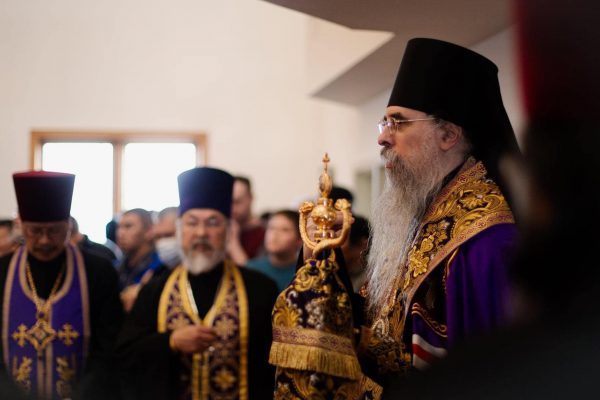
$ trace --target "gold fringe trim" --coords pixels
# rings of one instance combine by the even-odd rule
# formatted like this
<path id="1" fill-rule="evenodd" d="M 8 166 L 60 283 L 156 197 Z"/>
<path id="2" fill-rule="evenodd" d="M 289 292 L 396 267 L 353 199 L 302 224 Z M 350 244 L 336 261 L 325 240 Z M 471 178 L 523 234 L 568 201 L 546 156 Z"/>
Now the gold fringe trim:
<path id="1" fill-rule="evenodd" d="M 361 376 L 361 369 L 356 355 L 346 355 L 320 348 L 277 342 L 273 342 L 270 351 L 269 362 L 274 365 L 280 367 L 301 370 L 312 371 L 352 380 L 358 380 Z"/>

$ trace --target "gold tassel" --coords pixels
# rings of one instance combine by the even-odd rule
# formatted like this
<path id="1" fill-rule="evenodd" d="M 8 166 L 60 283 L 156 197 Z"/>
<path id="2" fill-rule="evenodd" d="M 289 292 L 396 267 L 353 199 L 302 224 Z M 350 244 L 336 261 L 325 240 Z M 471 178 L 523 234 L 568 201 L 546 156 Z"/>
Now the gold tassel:
<path id="1" fill-rule="evenodd" d="M 269 362 L 275 366 L 299 370 L 305 370 L 317 372 L 352 380 L 358 380 L 361 375 L 361 371 L 357 356 L 344 354 L 320 348 L 308 346 L 277 342 L 273 342 L 270 353 Z"/>

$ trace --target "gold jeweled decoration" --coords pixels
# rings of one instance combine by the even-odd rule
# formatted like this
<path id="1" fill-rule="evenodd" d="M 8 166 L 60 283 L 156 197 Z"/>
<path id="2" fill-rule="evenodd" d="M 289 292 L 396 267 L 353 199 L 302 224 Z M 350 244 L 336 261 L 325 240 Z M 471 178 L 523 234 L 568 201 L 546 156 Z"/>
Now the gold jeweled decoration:
<path id="1" fill-rule="evenodd" d="M 306 246 L 312 250 L 314 256 L 325 250 L 339 247 L 344 243 L 349 235 L 352 221 L 351 204 L 347 199 L 338 199 L 333 206 L 333 200 L 328 197 L 332 189 L 332 180 L 328 173 L 328 164 L 330 160 L 326 152 L 323 158 L 324 169 L 319 179 L 319 188 L 320 196 L 316 204 L 309 202 L 304 202 L 299 209 L 300 217 L 300 222 L 299 226 L 302 239 Z M 333 229 L 337 215 L 337 211 L 342 212 L 343 218 L 343 224 L 340 235 L 337 238 Z M 309 217 L 316 226 L 316 230 L 312 238 L 310 238 L 307 229 L 307 225 Z"/>

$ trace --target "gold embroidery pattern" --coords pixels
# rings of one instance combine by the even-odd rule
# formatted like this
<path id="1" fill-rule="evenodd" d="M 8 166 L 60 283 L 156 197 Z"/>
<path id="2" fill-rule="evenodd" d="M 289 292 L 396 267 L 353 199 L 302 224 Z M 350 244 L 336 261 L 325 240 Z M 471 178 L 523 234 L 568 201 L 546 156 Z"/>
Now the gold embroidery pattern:
<path id="1" fill-rule="evenodd" d="M 493 181 L 485 178 L 486 171 L 482 163 L 477 163 L 470 169 L 461 174 L 456 184 L 450 184 L 451 188 L 447 195 L 433 204 L 425 218 L 418 237 L 408 255 L 408 270 L 404 278 L 403 291 L 414 285 L 416 277 L 426 273 L 431 266 L 433 260 L 437 258 L 438 252 L 452 242 L 462 242 L 476 233 L 490 226 L 488 223 L 514 222 L 510 209 L 498 187 Z M 442 254 L 447 255 L 447 250 Z M 452 246 L 452 250 L 457 246 Z"/>
<path id="2" fill-rule="evenodd" d="M 427 310 L 419 304 L 415 302 L 412 306 L 411 310 L 411 314 L 420 316 L 423 320 L 437 335 L 447 339 L 447 326 L 438 322 L 432 318 Z"/>
<path id="3" fill-rule="evenodd" d="M 410 365 L 410 359 L 406 362 L 400 343 L 392 338 L 388 335 L 383 335 L 379 332 L 375 330 L 362 327 L 361 340 L 358 347 L 360 356 L 367 358 L 374 362 L 380 374 L 397 373 L 405 371 Z"/>
<path id="4" fill-rule="evenodd" d="M 26 332 L 27 336 L 27 339 L 38 352 L 42 350 L 51 342 L 55 339 L 57 335 L 55 330 L 43 319 L 38 319 L 32 327 Z"/>
<path id="5" fill-rule="evenodd" d="M 236 285 L 230 281 L 229 288 L 223 304 L 219 310 L 219 314 L 215 316 L 212 325 L 220 339 L 214 346 L 214 351 L 208 355 L 208 362 L 211 378 L 214 384 L 210 385 L 209 398 L 214 399 L 234 399 L 238 398 L 240 365 L 238 353 L 240 346 L 240 331 L 238 303 L 236 289 Z M 229 279 L 234 279 L 230 275 Z"/>
<path id="6" fill-rule="evenodd" d="M 57 337 L 63 341 L 66 346 L 70 346 L 74 344 L 74 339 L 77 339 L 80 335 L 77 331 L 73 329 L 72 325 L 67 323 L 63 325 L 62 329 L 57 333 L 44 319 L 38 319 L 34 325 L 29 330 L 25 324 L 20 324 L 15 332 L 11 336 L 17 343 L 20 347 L 24 347 L 26 341 L 29 341 L 36 350 L 37 351 L 41 351 L 53 340 Z"/>
<path id="7" fill-rule="evenodd" d="M 77 374 L 78 358 L 85 360 L 89 341 L 89 327 L 87 279 L 85 273 L 85 265 L 80 251 L 72 245 L 67 245 L 66 262 L 60 272 L 46 300 L 40 299 L 37 294 L 27 259 L 27 250 L 23 247 L 16 251 L 10 264 L 4 291 L 2 341 L 5 360 L 5 365 L 9 366 L 10 339 L 14 340 L 19 347 L 23 348 L 29 343 L 37 351 L 37 357 L 23 357 L 20 365 L 18 365 L 18 357 L 12 357 L 12 370 L 14 381 L 27 390 L 31 390 L 31 381 L 28 377 L 35 371 L 38 379 L 34 383 L 38 395 L 43 397 L 52 393 L 55 382 L 53 375 L 54 350 L 52 346 L 55 340 L 60 340 L 67 346 L 72 346 L 69 357 L 73 360 L 71 370 L 72 380 Z M 72 289 L 75 275 L 78 277 L 79 289 L 79 294 L 81 302 L 82 332 L 76 332 L 71 324 L 64 324 L 60 330 L 50 324 L 53 307 L 59 303 Z M 13 284 L 19 285 L 25 296 L 34 303 L 36 308 L 35 323 L 29 327 L 21 322 L 13 333 L 9 333 L 9 321 L 13 318 L 17 319 L 18 315 L 11 315 L 11 296 Z"/>
<path id="8" fill-rule="evenodd" d="M 67 324 L 63 324 L 62 329 L 58 332 L 58 336 L 63 342 L 66 346 L 70 346 L 74 343 L 73 339 L 77 339 L 80 335 L 76 330 L 74 330 L 71 324 L 65 323 Z"/>
<path id="9" fill-rule="evenodd" d="M 27 331 L 27 326 L 23 324 L 20 324 L 17 329 L 11 336 L 17 343 L 20 347 L 24 347 L 25 343 L 28 338 Z"/>
<path id="10" fill-rule="evenodd" d="M 59 378 L 56 384 L 56 390 L 60 397 L 64 399 L 72 397 L 72 383 L 76 373 L 74 365 L 74 359 L 72 364 L 70 367 L 68 360 L 68 356 L 56 357 L 56 370 L 58 374 Z"/>
<path id="11" fill-rule="evenodd" d="M 328 258 L 320 260 L 310 259 L 298 270 L 292 283 L 278 296 L 272 314 L 272 322 L 274 335 L 268 362 L 278 367 L 307 371 L 313 371 L 338 377 L 357 380 L 360 376 L 360 366 L 352 345 L 353 336 L 352 317 L 352 310 L 349 296 L 337 273 L 339 267 L 335 259 L 335 253 L 331 252 Z"/>
<path id="12" fill-rule="evenodd" d="M 386 336 L 392 344 L 401 342 L 408 311 L 413 297 L 423 280 L 445 259 L 462 244 L 478 233 L 494 225 L 505 223 L 514 223 L 514 217 L 504 197 L 495 183 L 486 178 L 487 171 L 481 162 L 468 158 L 458 175 L 442 189 L 425 214 L 414 243 L 407 256 L 407 265 L 405 274 L 396 282 L 394 291 L 390 294 L 386 303 L 372 323 L 372 330 L 382 339 Z M 381 340 L 380 344 L 373 343 L 366 347 L 367 352 L 375 353 L 370 356 L 376 358 L 385 351 L 387 340 Z M 391 357 L 381 357 L 381 361 L 385 363 L 381 369 L 388 370 L 396 365 L 390 363 Z M 399 361 L 407 358 L 410 365 L 410 353 L 405 354 L 399 353 Z M 442 327 L 438 327 L 439 332 L 443 332 Z M 380 350 L 377 346 L 384 346 Z"/>
<path id="13" fill-rule="evenodd" d="M 235 331 L 236 327 L 236 322 L 232 319 L 225 315 L 220 319 L 216 321 L 214 325 L 214 329 L 217 335 L 222 339 L 226 339 L 232 335 Z"/>
<path id="14" fill-rule="evenodd" d="M 12 374 L 14 381 L 27 393 L 31 390 L 31 386 L 32 359 L 28 357 L 23 357 L 21 362 L 19 365 L 17 357 L 13 358 Z"/>
<path id="15" fill-rule="evenodd" d="M 230 389 L 235 384 L 237 380 L 231 371 L 224 367 L 220 367 L 220 369 L 214 374 L 213 380 L 218 388 L 222 391 L 226 391 Z"/>
<path id="16" fill-rule="evenodd" d="M 406 273 L 402 282 L 395 285 L 396 289 L 391 293 L 387 303 L 373 323 L 372 327 L 395 338 L 400 338 L 403 331 L 409 304 L 423 279 L 442 261 L 463 243 L 478 233 L 492 226 L 503 223 L 514 223 L 514 218 L 504 197 L 495 183 L 485 177 L 487 173 L 482 163 L 470 157 L 455 179 L 443 188 L 436 200 L 428 209 L 414 244 L 407 257 L 409 261 Z"/>
<path id="17" fill-rule="evenodd" d="M 272 317 L 273 325 L 284 327 L 294 327 L 303 323 L 302 316 L 302 311 L 298 305 L 292 300 L 298 296 L 297 292 L 292 291 L 286 296 L 278 296 L 273 311 Z"/>
<path id="18" fill-rule="evenodd" d="M 235 266 L 226 261 L 220 287 L 213 305 L 203 320 L 194 312 L 191 305 L 192 301 L 187 295 L 187 272 L 181 267 L 173 271 L 163 290 L 159 304 L 158 321 L 158 332 L 170 331 L 186 325 L 197 324 L 213 327 L 219 339 L 213 345 L 210 351 L 194 354 L 191 360 L 191 387 L 192 399 L 243 400 L 247 398 L 247 361 L 246 357 L 247 335 L 247 303 L 243 281 Z M 190 365 L 189 357 L 183 365 Z"/>
<path id="19" fill-rule="evenodd" d="M 276 370 L 276 385 L 275 389 L 274 400 L 346 400 L 351 398 L 352 394 L 356 392 L 357 387 L 357 383 L 329 375 L 307 371 L 292 370 L 278 367 Z"/>
<path id="20" fill-rule="evenodd" d="M 279 327 L 273 327 L 273 340 L 279 342 L 304 346 L 319 347 L 326 349 L 333 349 L 337 352 L 350 355 L 354 355 L 354 350 L 352 342 L 350 339 L 320 331 L 308 329 L 301 330 Z"/>

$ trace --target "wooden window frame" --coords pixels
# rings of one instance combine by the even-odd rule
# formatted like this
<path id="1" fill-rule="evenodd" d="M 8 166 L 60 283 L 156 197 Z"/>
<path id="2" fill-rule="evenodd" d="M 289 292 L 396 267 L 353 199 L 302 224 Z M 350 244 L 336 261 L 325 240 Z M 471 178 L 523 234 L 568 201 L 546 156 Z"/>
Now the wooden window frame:
<path id="1" fill-rule="evenodd" d="M 207 135 L 203 132 L 111 132 L 89 131 L 57 131 L 33 130 L 31 134 L 30 147 L 30 168 L 34 170 L 40 170 L 42 165 L 42 148 L 44 144 L 56 142 L 70 142 L 74 143 L 97 142 L 111 143 L 113 147 L 113 213 L 121 212 L 122 159 L 124 146 L 129 143 L 191 143 L 196 145 L 196 165 L 206 165 L 208 161 L 207 140 Z"/>

